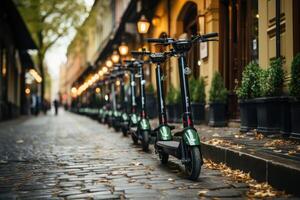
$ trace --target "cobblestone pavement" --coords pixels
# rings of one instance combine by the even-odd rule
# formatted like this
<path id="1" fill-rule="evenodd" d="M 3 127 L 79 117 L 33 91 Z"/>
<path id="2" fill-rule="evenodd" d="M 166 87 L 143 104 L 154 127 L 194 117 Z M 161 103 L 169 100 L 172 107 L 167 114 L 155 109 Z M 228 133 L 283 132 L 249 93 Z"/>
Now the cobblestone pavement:
<path id="1" fill-rule="evenodd" d="M 117 133 L 103 125 L 86 117 L 80 116 L 70 113 L 63 112 L 57 117 L 50 115 L 26 119 L 22 118 L 14 121 L 0 123 L 0 199 L 125 199 L 198 199 L 198 191 L 205 189 L 209 190 L 202 199 L 210 199 L 214 197 L 229 199 L 244 199 L 248 188 L 246 184 L 236 184 L 221 175 L 219 171 L 207 169 L 202 169 L 201 176 L 196 183 L 185 179 L 183 169 L 177 160 L 171 160 L 167 166 L 161 166 L 159 161 L 153 150 L 149 153 L 142 152 L 139 146 L 134 146 L 129 137 L 123 137 L 121 133 Z"/>

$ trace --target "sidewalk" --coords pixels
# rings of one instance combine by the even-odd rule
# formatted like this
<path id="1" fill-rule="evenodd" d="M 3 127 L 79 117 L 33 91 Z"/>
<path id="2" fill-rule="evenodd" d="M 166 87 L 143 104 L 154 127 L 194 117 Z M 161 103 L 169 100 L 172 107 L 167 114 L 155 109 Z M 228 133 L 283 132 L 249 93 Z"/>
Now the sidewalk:
<path id="1" fill-rule="evenodd" d="M 196 125 L 195 127 L 200 135 L 202 145 L 202 149 L 204 157 L 218 163 L 223 163 L 234 169 L 240 169 L 247 173 L 250 173 L 250 176 L 260 182 L 267 182 L 274 187 L 278 189 L 282 189 L 296 195 L 300 195 L 299 187 L 300 175 L 300 142 L 287 139 L 274 135 L 267 137 L 255 132 L 241 133 L 239 132 L 239 128 L 232 128 L 226 127 L 218 128 L 201 125 Z M 153 126 L 155 128 L 158 120 L 152 120 Z M 180 128 L 181 124 L 174 124 L 176 128 Z"/>

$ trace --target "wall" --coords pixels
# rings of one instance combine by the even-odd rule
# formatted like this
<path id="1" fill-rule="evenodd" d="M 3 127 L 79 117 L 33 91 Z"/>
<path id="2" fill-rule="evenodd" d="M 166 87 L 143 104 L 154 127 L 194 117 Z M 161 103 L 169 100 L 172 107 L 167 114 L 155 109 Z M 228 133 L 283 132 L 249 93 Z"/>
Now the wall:
<path id="1" fill-rule="evenodd" d="M 269 64 L 269 60 L 276 57 L 276 47 L 275 40 L 276 42 L 275 31 L 275 0 L 259 0 L 259 63 L 261 67 L 266 68 Z M 293 0 L 281 0 L 281 39 L 280 37 L 281 43 L 281 54 L 284 59 L 284 68 L 289 74 L 290 70 L 290 65 L 292 61 L 293 55 L 293 6 Z"/>

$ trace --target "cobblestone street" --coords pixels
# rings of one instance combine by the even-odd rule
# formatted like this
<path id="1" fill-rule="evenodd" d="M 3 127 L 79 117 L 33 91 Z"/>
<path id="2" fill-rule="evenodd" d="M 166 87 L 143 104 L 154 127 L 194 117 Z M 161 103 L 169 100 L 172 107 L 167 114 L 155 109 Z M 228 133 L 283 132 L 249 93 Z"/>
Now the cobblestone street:
<path id="1" fill-rule="evenodd" d="M 56 117 L 50 114 L 46 116 L 42 115 L 37 118 L 32 117 L 28 119 L 23 118 L 13 121 L 0 123 L 0 199 L 125 199 L 199 199 L 199 191 L 208 190 L 202 198 L 244 198 L 248 188 L 246 184 L 235 184 L 218 171 L 203 168 L 199 180 L 194 182 L 185 179 L 183 169 L 177 160 L 171 160 L 167 166 L 161 166 L 159 161 L 153 150 L 148 153 L 142 152 L 140 147 L 133 145 L 130 137 L 123 137 L 121 133 L 117 133 L 89 118 L 61 111 L 60 115 Z"/>

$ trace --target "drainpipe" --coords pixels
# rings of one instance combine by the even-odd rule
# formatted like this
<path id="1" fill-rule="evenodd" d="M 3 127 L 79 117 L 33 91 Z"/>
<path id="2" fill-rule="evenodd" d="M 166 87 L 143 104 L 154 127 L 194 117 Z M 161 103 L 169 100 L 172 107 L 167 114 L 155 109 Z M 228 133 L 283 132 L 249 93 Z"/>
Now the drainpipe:
<path id="1" fill-rule="evenodd" d="M 276 57 L 279 58 L 281 56 L 280 53 L 281 46 L 280 41 L 280 10 L 281 10 L 280 6 L 281 8 L 280 4 L 280 0 L 276 0 L 276 19 L 275 17 L 276 23 Z"/>

